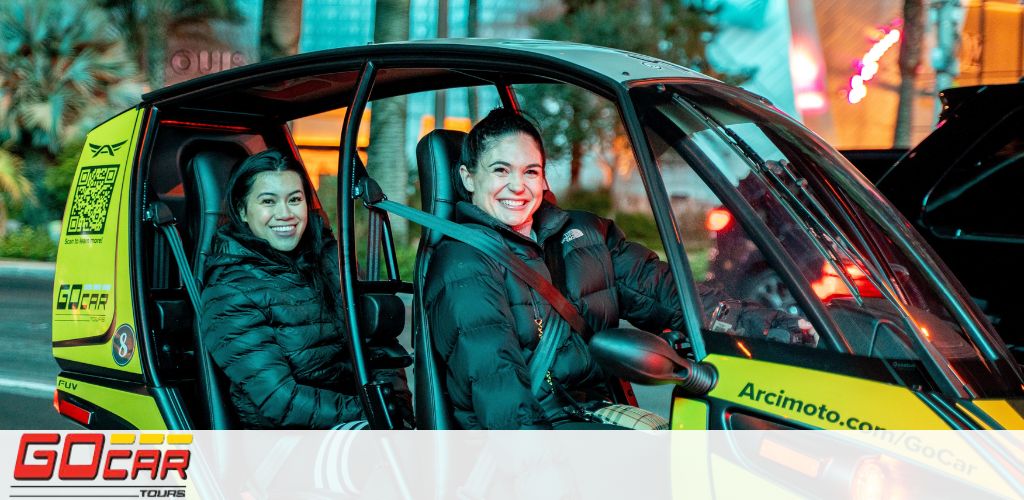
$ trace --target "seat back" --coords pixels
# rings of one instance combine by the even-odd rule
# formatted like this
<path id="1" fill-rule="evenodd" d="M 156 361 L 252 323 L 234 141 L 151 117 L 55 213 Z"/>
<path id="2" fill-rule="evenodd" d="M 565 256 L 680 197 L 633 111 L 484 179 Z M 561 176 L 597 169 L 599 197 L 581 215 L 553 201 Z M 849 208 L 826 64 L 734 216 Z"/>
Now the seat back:
<path id="1" fill-rule="evenodd" d="M 192 155 L 185 167 L 183 177 L 187 195 L 186 200 L 187 225 L 193 246 L 191 260 L 195 273 L 200 277 L 211 249 L 212 240 L 225 213 L 223 204 L 227 182 L 235 167 L 247 156 L 247 152 L 238 144 L 226 142 L 203 142 L 203 148 Z"/>
<path id="2" fill-rule="evenodd" d="M 424 279 L 436 246 L 444 236 L 438 232 L 423 227 L 416 258 L 414 280 L 415 293 L 413 305 L 415 368 L 415 412 L 419 428 L 444 430 L 459 428 L 453 417 L 445 381 L 447 371 L 444 362 L 435 350 L 429 323 L 423 303 Z M 454 187 L 454 175 L 465 133 L 457 131 L 438 129 L 429 133 L 420 140 L 416 150 L 421 189 L 422 210 L 452 221 L 459 196 Z"/>
<path id="3" fill-rule="evenodd" d="M 187 226 L 193 244 L 191 259 L 194 273 L 200 283 L 206 261 L 211 252 L 212 240 L 225 213 L 223 204 L 227 182 L 234 169 L 248 154 L 240 145 L 229 142 L 204 142 L 201 148 L 190 149 L 195 152 L 187 162 L 183 172 L 186 196 Z M 226 377 L 216 365 L 203 345 L 199 325 L 200 311 L 196 311 L 196 325 L 195 329 L 198 391 L 205 420 L 194 419 L 200 428 L 227 429 L 237 428 L 237 418 L 229 398 L 229 383 Z"/>

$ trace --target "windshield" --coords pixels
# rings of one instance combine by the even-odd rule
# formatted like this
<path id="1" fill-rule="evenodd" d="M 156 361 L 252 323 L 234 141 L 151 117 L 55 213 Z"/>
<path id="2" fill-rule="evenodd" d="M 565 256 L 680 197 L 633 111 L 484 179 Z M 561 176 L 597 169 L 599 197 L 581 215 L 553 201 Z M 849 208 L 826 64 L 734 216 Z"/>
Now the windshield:
<path id="1" fill-rule="evenodd" d="M 921 271 L 912 255 L 905 252 L 861 204 L 864 200 L 888 205 L 862 181 L 851 186 L 851 167 L 799 125 L 744 94 L 719 84 L 675 86 L 661 84 L 633 89 L 632 93 L 670 196 L 707 210 L 712 240 L 706 284 L 721 287 L 739 299 L 755 301 L 812 320 L 823 338 L 818 347 L 881 363 L 891 381 L 916 388 L 940 390 L 963 397 L 980 397 L 1022 393 L 1019 378 L 1004 346 L 973 342 L 969 327 L 980 328 L 985 338 L 999 343 L 988 325 L 966 325 L 951 313 L 933 281 L 926 277 L 942 270 Z M 913 241 L 913 248 L 924 248 L 920 241 Z"/>

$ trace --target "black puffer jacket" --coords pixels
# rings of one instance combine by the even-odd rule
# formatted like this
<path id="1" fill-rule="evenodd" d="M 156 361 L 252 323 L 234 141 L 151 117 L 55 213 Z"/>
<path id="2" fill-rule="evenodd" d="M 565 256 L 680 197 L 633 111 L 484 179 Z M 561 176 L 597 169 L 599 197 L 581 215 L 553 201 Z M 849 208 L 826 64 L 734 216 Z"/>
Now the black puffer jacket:
<path id="1" fill-rule="evenodd" d="M 207 265 L 202 296 L 202 325 L 205 342 L 214 360 L 231 382 L 231 399 L 245 428 L 290 428 L 323 429 L 348 421 L 364 418 L 356 392 L 352 387 L 352 371 L 338 316 L 327 310 L 322 296 L 296 268 L 291 258 L 258 241 L 239 241 L 239 236 L 231 234 L 225 225 L 216 235 L 213 245 L 214 253 Z M 337 271 L 336 241 L 327 237 L 323 266 Z"/>
<path id="2" fill-rule="evenodd" d="M 447 385 L 458 422 L 466 429 L 549 428 L 551 420 L 562 416 L 562 398 L 553 397 L 549 388 L 539 401 L 531 394 L 528 363 L 539 342 L 535 317 L 546 317 L 551 306 L 503 266 L 466 243 L 446 239 L 439 244 L 427 274 L 425 296 L 436 348 L 448 366 Z M 545 202 L 534 216 L 535 242 L 516 233 L 470 203 L 460 202 L 457 207 L 458 221 L 481 229 L 488 235 L 504 243 L 529 266 L 550 279 L 575 306 L 595 332 L 618 325 L 620 317 L 645 330 L 682 329 L 683 322 L 671 273 L 651 250 L 627 240 L 613 222 L 586 212 L 564 211 Z M 583 401 L 603 396 L 603 378 L 582 338 L 573 332 L 558 350 L 551 370 L 554 379 Z M 702 295 L 715 295 L 711 290 L 702 290 Z M 714 302 L 720 297 L 716 295 L 706 300 Z"/>

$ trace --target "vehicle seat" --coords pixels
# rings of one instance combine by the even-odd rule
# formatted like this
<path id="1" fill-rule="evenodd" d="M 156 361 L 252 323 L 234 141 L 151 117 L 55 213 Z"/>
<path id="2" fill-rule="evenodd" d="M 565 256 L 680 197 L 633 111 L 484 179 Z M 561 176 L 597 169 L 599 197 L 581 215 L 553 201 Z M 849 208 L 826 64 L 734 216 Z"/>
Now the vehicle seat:
<path id="1" fill-rule="evenodd" d="M 419 428 L 443 430 L 459 428 L 454 419 L 445 383 L 446 369 L 443 361 L 435 350 L 428 320 L 423 302 L 424 279 L 436 246 L 443 238 L 443 234 L 423 227 L 415 261 L 413 315 L 414 323 L 415 381 L 415 412 Z M 417 162 L 420 176 L 422 209 L 439 217 L 450 220 L 454 220 L 455 206 L 460 199 L 453 183 L 453 174 L 460 155 L 462 143 L 466 134 L 458 131 L 439 129 L 426 134 L 419 142 L 416 149 Z"/>
<path id="2" fill-rule="evenodd" d="M 186 196 L 186 215 L 188 232 L 193 243 L 191 258 L 193 271 L 201 287 L 202 275 L 206 260 L 209 255 L 213 237 L 225 213 L 223 205 L 225 187 L 233 169 L 249 154 L 240 145 L 229 142 L 204 142 L 202 146 L 188 161 L 183 172 Z M 196 311 L 196 339 L 197 381 L 200 400 L 205 406 L 205 421 L 196 421 L 197 428 L 222 429 L 237 428 L 237 419 L 229 399 L 229 382 L 207 352 L 201 348 L 198 321 L 201 311 Z"/>
<path id="3" fill-rule="evenodd" d="M 194 272 L 201 278 L 201 272 L 209 255 L 212 239 L 222 219 L 225 215 L 223 204 L 227 182 L 236 165 L 248 155 L 239 144 L 217 142 L 203 144 L 209 146 L 194 154 L 185 166 L 183 176 L 187 195 L 186 208 L 187 225 L 191 239 L 194 245 L 191 260 Z"/>

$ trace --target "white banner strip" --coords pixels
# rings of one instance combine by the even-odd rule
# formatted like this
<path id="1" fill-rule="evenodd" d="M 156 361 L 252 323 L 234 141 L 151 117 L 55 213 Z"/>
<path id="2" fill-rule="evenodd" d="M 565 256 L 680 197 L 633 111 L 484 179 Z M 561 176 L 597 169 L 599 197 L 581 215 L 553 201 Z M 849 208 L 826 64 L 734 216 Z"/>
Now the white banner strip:
<path id="1" fill-rule="evenodd" d="M 1024 432 L 846 431 L 617 431 L 340 431 L 52 432 L 0 431 L 0 495 L 12 498 L 49 497 L 75 498 L 96 497 L 240 499 L 316 498 L 415 499 L 603 499 L 780 498 L 1024 498 Z"/>

